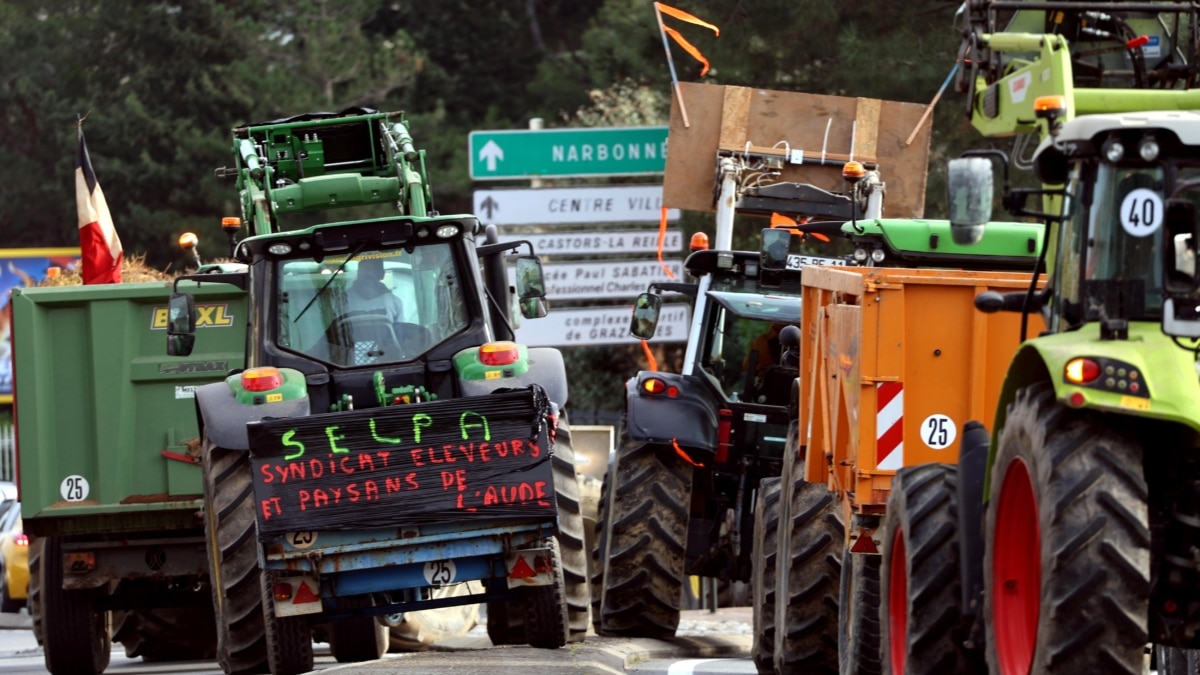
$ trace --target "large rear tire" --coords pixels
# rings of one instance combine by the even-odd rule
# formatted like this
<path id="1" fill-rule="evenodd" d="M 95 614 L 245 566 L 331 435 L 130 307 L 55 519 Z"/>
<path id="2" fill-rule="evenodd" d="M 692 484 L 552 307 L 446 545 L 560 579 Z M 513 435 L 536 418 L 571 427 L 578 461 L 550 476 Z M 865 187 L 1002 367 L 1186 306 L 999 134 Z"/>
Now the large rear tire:
<path id="1" fill-rule="evenodd" d="M 842 567 L 839 598 L 839 610 L 840 614 L 838 643 L 841 675 L 877 675 L 882 672 L 880 660 L 880 616 L 879 612 L 881 555 L 851 553 L 849 549 L 844 547 L 842 558 Z"/>
<path id="2" fill-rule="evenodd" d="M 962 609 L 957 501 L 957 467 L 949 464 L 925 464 L 902 468 L 893 479 L 883 531 L 882 603 L 878 612 L 883 622 L 881 640 L 885 672 L 933 675 L 950 672 L 968 674 L 984 670 L 977 656 L 964 647 L 970 627 Z"/>
<path id="3" fill-rule="evenodd" d="M 127 658 L 139 657 L 148 662 L 160 662 L 213 659 L 216 652 L 216 634 L 215 619 L 211 604 L 200 606 L 150 608 L 113 612 L 113 641 L 123 644 Z"/>
<path id="4" fill-rule="evenodd" d="M 551 558 L 555 574 L 555 582 L 551 585 L 523 589 L 522 596 L 525 601 L 526 634 L 529 645 L 538 648 L 556 649 L 563 646 L 567 643 L 570 630 L 566 597 L 566 587 L 558 540 L 550 539 Z"/>
<path id="5" fill-rule="evenodd" d="M 249 453 L 216 447 L 205 434 L 202 443 L 205 533 L 217 634 L 217 660 L 228 675 L 265 672 L 269 669 L 264 618 L 261 571 L 259 567 L 251 467 Z"/>
<path id="6" fill-rule="evenodd" d="M 786 602 L 776 613 L 784 619 L 777 620 L 774 661 L 776 670 L 781 673 L 838 673 L 839 600 L 842 551 L 844 547 L 845 528 L 840 505 L 826 485 L 804 481 L 805 463 L 797 457 L 798 429 L 794 420 L 789 429 L 785 479 L 790 481 L 787 494 L 788 503 L 781 502 L 787 518 L 781 518 L 780 541 L 787 543 L 787 549 L 780 548 L 777 603 Z"/>
<path id="7" fill-rule="evenodd" d="M 596 629 L 600 635 L 663 638 L 673 637 L 679 624 L 684 578 L 685 554 L 691 494 L 692 466 L 667 447 L 625 441 L 606 480 L 612 484 L 604 504 L 607 510 L 600 543 L 604 547 L 599 557 L 604 567 L 599 624 Z"/>
<path id="8" fill-rule="evenodd" d="M 1007 413 L 990 474 L 990 492 L 984 536 L 985 623 L 988 665 L 992 672 L 1082 673 L 1142 674 L 1148 634 L 1150 563 L 1147 493 L 1141 447 L 1109 427 L 1109 420 L 1096 413 L 1071 410 L 1056 402 L 1050 384 L 1038 383 L 1019 390 Z"/>
<path id="9" fill-rule="evenodd" d="M 777 537 L 779 522 L 779 505 L 781 482 L 780 477 L 764 478 L 760 483 L 755 506 L 754 518 L 751 581 L 753 639 L 751 653 L 752 658 L 760 673 L 772 673 L 775 636 L 775 624 Z"/>
<path id="10" fill-rule="evenodd" d="M 558 511 L 559 531 L 556 536 L 559 546 L 564 578 L 570 630 L 569 642 L 582 642 L 586 637 L 589 622 L 590 586 L 588 574 L 588 563 L 589 553 L 586 548 L 583 510 L 581 502 L 581 493 L 570 430 L 565 412 L 559 412 L 552 464 L 553 468 Z"/>
<path id="11" fill-rule="evenodd" d="M 487 633 L 493 645 L 498 646 L 516 644 L 527 644 L 524 607 L 520 601 L 516 600 L 487 601 Z"/>
<path id="12" fill-rule="evenodd" d="M 38 550 L 30 552 L 31 595 L 36 591 L 39 616 L 35 621 L 40 622 L 45 664 L 48 671 L 55 675 L 97 674 L 104 672 L 109 663 L 111 650 L 108 612 L 96 609 L 94 590 L 63 590 L 62 550 L 61 541 L 56 537 L 38 538 L 34 545 Z"/>

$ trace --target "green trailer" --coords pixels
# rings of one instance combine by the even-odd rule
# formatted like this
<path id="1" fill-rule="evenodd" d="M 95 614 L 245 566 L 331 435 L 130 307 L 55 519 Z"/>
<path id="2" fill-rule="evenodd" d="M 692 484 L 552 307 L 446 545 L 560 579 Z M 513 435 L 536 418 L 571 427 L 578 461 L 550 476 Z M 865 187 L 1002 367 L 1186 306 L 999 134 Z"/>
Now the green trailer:
<path id="1" fill-rule="evenodd" d="M 11 299 L 18 476 L 25 532 L 30 536 L 30 613 L 50 671 L 105 669 L 112 641 L 122 642 L 128 655 L 157 659 L 212 658 L 216 644 L 201 514 L 203 488 L 194 397 L 195 387 L 223 379 L 229 370 L 242 367 L 246 332 L 245 295 L 227 286 L 209 285 L 194 290 L 206 348 L 181 359 L 166 356 L 162 347 L 166 334 L 169 281 L 110 285 L 15 288 Z M 79 634 L 103 634 L 86 654 L 72 648 Z"/>

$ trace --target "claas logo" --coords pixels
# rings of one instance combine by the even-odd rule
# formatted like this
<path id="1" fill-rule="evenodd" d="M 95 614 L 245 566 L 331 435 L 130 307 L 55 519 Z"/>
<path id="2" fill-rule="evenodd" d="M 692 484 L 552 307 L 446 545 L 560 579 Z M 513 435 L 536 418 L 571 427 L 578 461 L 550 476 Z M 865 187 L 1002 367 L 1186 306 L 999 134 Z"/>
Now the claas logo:
<path id="1" fill-rule="evenodd" d="M 232 326 L 234 317 L 229 311 L 228 303 L 213 303 L 211 304 L 197 304 L 197 328 L 208 327 L 225 327 Z M 155 307 L 153 311 L 151 329 L 156 330 L 165 330 L 168 325 L 168 309 L 165 305 L 161 307 Z"/>

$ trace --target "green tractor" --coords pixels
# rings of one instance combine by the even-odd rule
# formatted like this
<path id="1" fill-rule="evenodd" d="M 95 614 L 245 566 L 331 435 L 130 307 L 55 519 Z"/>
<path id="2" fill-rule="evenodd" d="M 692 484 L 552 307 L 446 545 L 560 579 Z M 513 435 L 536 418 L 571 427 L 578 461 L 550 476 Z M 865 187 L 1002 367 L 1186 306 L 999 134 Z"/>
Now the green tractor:
<path id="1" fill-rule="evenodd" d="M 587 628 L 589 592 L 578 481 L 565 413 L 567 385 L 561 352 L 527 346 L 513 342 L 515 317 L 536 318 L 547 313 L 540 263 L 532 254 L 516 258 L 516 298 L 508 286 L 504 254 L 529 242 L 497 243 L 496 232 L 469 215 L 441 215 L 434 211 L 422 151 L 415 150 L 402 114 L 353 109 L 338 113 L 316 113 L 233 128 L 234 167 L 217 174 L 236 177 L 248 236 L 234 242 L 233 257 L 249 267 L 242 273 L 197 274 L 179 278 L 169 305 L 168 354 L 185 355 L 205 342 L 191 292 L 217 284 L 233 285 L 249 298 L 244 368 L 195 391 L 204 475 L 204 519 L 221 665 L 229 674 L 268 667 L 273 674 L 311 671 L 313 637 L 328 642 L 339 662 L 377 659 L 388 647 L 388 624 L 399 625 L 417 611 L 487 602 L 491 641 L 551 648 L 582 640 Z"/>

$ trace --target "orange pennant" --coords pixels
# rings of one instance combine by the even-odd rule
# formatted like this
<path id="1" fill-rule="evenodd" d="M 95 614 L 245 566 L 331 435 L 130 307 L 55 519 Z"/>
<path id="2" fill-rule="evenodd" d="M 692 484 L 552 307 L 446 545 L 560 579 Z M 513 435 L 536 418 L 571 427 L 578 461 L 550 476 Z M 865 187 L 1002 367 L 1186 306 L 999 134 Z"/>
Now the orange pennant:
<path id="1" fill-rule="evenodd" d="M 796 220 L 782 214 L 775 212 L 773 212 L 771 216 L 770 224 L 772 228 L 784 225 L 797 225 Z"/>
<path id="2" fill-rule="evenodd" d="M 703 76 L 707 73 L 710 67 L 709 62 L 698 49 L 685 39 L 682 35 L 672 28 L 664 26 L 664 30 L 693 57 L 704 65 L 699 75 Z"/>
<path id="3" fill-rule="evenodd" d="M 718 27 L 702 20 L 684 11 L 671 7 L 660 2 L 656 2 L 655 5 L 661 12 L 690 23 L 711 29 L 718 37 L 720 33 Z"/>
<path id="4" fill-rule="evenodd" d="M 658 240 L 657 253 L 658 260 L 668 278 L 674 279 L 673 273 L 663 260 L 663 249 L 667 227 L 669 211 L 667 206 L 661 207 L 660 223 L 660 227 Z"/>

